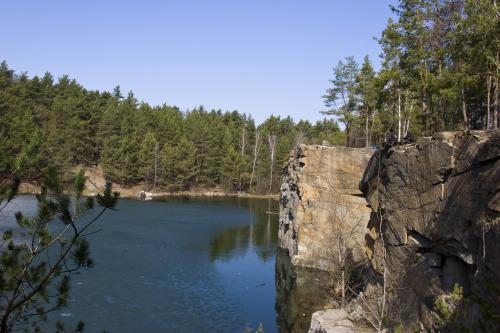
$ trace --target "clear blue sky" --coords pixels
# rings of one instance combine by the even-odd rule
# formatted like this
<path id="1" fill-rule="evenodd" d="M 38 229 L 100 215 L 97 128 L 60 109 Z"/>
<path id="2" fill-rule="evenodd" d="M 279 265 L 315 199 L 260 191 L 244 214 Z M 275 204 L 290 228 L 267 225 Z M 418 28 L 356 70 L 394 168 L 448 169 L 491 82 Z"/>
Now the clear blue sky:
<path id="1" fill-rule="evenodd" d="M 154 105 L 166 103 L 185 109 L 200 105 L 249 113 L 259 122 L 272 114 L 314 121 L 323 117 L 318 112 L 324 109 L 321 96 L 328 87 L 333 65 L 341 58 L 353 54 L 360 62 L 367 53 L 378 67 L 380 49 L 373 37 L 378 37 L 391 14 L 388 5 L 396 0 L 301 0 L 214 0 L 140 1 L 48 0 L 42 1 L 6 0 L 1 3 L 2 17 L 0 21 L 0 59 L 6 61 L 15 71 L 27 71 L 29 75 L 42 74 L 47 70 L 57 76 L 68 74 L 89 89 L 110 90 L 119 84 L 124 92 L 133 90 L 137 98 Z"/>

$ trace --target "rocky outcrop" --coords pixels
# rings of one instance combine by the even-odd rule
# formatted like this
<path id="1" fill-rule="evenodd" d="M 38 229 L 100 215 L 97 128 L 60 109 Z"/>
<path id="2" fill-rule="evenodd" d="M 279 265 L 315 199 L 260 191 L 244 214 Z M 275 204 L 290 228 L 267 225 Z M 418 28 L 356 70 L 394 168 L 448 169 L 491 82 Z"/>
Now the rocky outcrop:
<path id="1" fill-rule="evenodd" d="M 498 310 L 500 306 L 500 235 L 499 231 L 500 213 L 500 130 L 485 132 L 449 132 L 437 134 L 431 138 L 420 139 L 416 144 L 397 146 L 376 152 L 371 159 L 360 185 L 372 210 L 366 241 L 366 249 L 374 270 L 379 273 L 379 280 L 370 282 L 372 287 L 382 292 L 384 268 L 389 323 L 395 326 L 399 325 L 405 332 L 422 331 L 445 331 L 500 332 L 500 318 Z M 371 298 L 378 297 L 376 291 Z"/>
<path id="2" fill-rule="evenodd" d="M 353 321 L 350 317 L 349 313 L 342 309 L 330 309 L 316 312 L 312 315 L 310 327 L 308 333 L 374 333 L 375 331 L 371 328 L 365 327 L 361 327 L 353 322 Z"/>
<path id="3" fill-rule="evenodd" d="M 370 214 L 370 210 L 359 189 L 359 182 L 372 154 L 372 149 L 299 145 L 292 153 L 289 161 L 284 170 L 284 179 L 280 195 L 280 218 L 279 233 L 280 247 L 286 250 L 294 265 L 307 266 L 327 270 L 333 269 L 334 264 L 332 248 L 340 229 L 349 233 L 345 239 L 349 239 L 352 259 L 360 262 L 364 256 L 364 237 Z"/>

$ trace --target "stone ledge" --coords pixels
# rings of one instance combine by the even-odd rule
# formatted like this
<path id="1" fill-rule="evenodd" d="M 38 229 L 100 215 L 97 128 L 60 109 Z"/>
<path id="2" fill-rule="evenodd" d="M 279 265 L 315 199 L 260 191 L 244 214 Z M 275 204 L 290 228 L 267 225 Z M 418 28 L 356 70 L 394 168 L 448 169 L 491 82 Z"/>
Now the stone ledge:
<path id="1" fill-rule="evenodd" d="M 308 333 L 374 333 L 375 330 L 365 327 L 360 327 L 358 326 L 350 320 L 349 315 L 345 310 L 341 309 L 331 309 L 315 312 L 312 316 L 311 321 L 311 325 Z"/>

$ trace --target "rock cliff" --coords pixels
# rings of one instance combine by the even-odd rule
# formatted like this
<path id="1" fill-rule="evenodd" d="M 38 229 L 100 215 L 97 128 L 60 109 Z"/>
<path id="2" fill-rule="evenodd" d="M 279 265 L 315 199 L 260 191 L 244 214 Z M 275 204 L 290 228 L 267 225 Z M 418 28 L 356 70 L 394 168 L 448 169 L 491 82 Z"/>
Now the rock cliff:
<path id="1" fill-rule="evenodd" d="M 362 190 L 372 210 L 366 241 L 366 249 L 375 272 L 379 273 L 379 280 L 370 282 L 369 287 L 381 293 L 385 268 L 388 322 L 401 327 L 405 332 L 422 331 L 445 331 L 500 332 L 500 235 L 499 231 L 500 211 L 500 130 L 485 132 L 449 132 L 437 134 L 431 138 L 420 138 L 416 144 L 397 146 L 376 152 L 371 159 L 360 184 Z M 377 292 L 373 292 L 371 297 L 376 297 Z"/>
<path id="2" fill-rule="evenodd" d="M 280 247 L 286 250 L 294 265 L 313 267 L 329 271 L 335 263 L 332 257 L 332 247 L 340 229 L 348 233 L 352 259 L 359 262 L 364 256 L 363 245 L 370 213 L 367 203 L 359 189 L 359 182 L 372 154 L 372 149 L 299 145 L 292 153 L 289 161 L 284 170 L 284 179 L 280 195 L 280 224 L 279 231 Z"/>
<path id="3" fill-rule="evenodd" d="M 344 317 L 376 326 L 380 325 L 402 332 L 500 332 L 500 162 L 500 130 L 492 131 L 444 132 L 431 137 L 418 139 L 416 143 L 385 148 L 373 153 L 369 150 L 336 147 L 300 146 L 294 151 L 286 167 L 280 199 L 280 245 L 290 257 L 292 264 L 333 270 L 336 263 L 329 248 L 341 231 L 350 226 L 354 241 L 347 244 L 354 257 L 368 259 L 371 273 L 367 275 L 362 292 L 352 294 L 352 302 L 346 306 L 346 313 L 333 310 L 316 312 L 313 316 L 311 332 L 331 332 L 355 330 L 353 322 L 346 322 Z M 334 226 L 343 223 L 341 229 Z"/>

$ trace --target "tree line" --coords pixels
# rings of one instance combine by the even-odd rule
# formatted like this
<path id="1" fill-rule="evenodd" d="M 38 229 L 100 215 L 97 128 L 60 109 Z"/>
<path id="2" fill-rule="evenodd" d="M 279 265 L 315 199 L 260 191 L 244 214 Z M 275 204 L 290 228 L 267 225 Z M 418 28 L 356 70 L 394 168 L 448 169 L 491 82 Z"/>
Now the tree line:
<path id="1" fill-rule="evenodd" d="M 290 150 L 298 143 L 318 144 L 325 140 L 333 144 L 345 144 L 349 146 L 367 146 L 383 143 L 387 132 L 392 129 L 399 142 L 410 133 L 414 137 L 446 130 L 469 129 L 496 129 L 499 125 L 500 97 L 500 13 L 495 0 L 400 0 L 397 6 L 391 6 L 395 18 L 389 20 L 378 41 L 382 49 L 380 70 L 376 71 L 367 56 L 360 65 L 353 57 L 347 57 L 334 66 L 331 84 L 323 98 L 328 110 L 322 112 L 333 117 L 313 124 L 307 121 L 294 122 L 291 118 L 271 116 L 261 124 L 256 124 L 251 116 L 234 111 L 208 110 L 202 107 L 184 111 L 169 105 L 152 106 L 137 100 L 131 91 L 125 98 L 117 85 L 113 92 L 88 90 L 66 75 L 56 80 L 49 72 L 41 77 L 15 73 L 4 61 L 0 67 L 0 170 L 7 170 L 17 153 L 37 135 L 43 139 L 39 150 L 26 169 L 25 180 L 39 180 L 50 165 L 54 166 L 69 179 L 76 166 L 100 166 L 109 180 L 125 186 L 143 183 L 148 190 L 186 190 L 196 186 L 207 187 L 217 186 L 229 191 L 244 191 L 256 193 L 276 192 L 279 187 L 281 170 Z"/>
<path id="2" fill-rule="evenodd" d="M 331 86 L 323 97 L 328 110 L 323 113 L 334 115 L 345 127 L 347 144 L 353 146 L 365 146 L 381 143 L 389 129 L 393 129 L 399 142 L 410 132 L 414 136 L 427 135 L 444 130 L 495 129 L 499 126 L 500 92 L 500 14 L 496 0 L 400 0 L 397 6 L 391 6 L 394 18 L 389 20 L 378 41 L 382 49 L 380 70 L 376 72 L 367 56 L 360 66 L 353 57 L 347 57 L 335 66 Z"/>
<path id="3" fill-rule="evenodd" d="M 55 167 L 64 179 L 71 179 L 76 167 L 102 167 L 107 179 L 125 186 L 144 184 L 148 190 L 186 190 L 196 186 L 207 187 L 219 186 L 228 191 L 243 191 L 255 193 L 275 193 L 279 189 L 281 169 L 294 145 L 300 143 L 320 143 L 325 139 L 333 144 L 343 142 L 343 133 L 335 121 L 331 119 L 312 124 L 307 121 L 294 122 L 290 117 L 271 116 L 258 126 L 251 116 L 234 111 L 208 110 L 201 106 L 192 110 L 182 111 L 177 107 L 168 105 L 154 106 L 138 101 L 130 91 L 125 98 L 118 85 L 112 92 L 88 90 L 66 75 L 56 80 L 49 72 L 42 76 L 29 77 L 26 73 L 17 74 L 3 61 L 0 67 L 0 162 L 0 169 L 8 170 L 14 158 L 35 135 L 41 138 L 38 150 L 34 153 L 25 167 L 23 179 L 33 181 L 41 180 L 49 167 Z"/>

